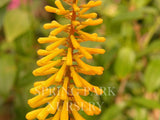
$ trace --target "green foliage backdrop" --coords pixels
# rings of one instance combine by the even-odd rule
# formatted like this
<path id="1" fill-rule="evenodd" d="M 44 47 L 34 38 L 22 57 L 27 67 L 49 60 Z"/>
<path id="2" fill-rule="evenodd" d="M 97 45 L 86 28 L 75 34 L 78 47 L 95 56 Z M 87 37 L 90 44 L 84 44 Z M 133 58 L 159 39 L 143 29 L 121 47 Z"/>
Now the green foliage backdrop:
<path id="1" fill-rule="evenodd" d="M 92 9 L 95 12 L 104 19 L 104 24 L 94 27 L 89 27 L 84 30 L 90 33 L 95 32 L 106 37 L 106 43 L 100 44 L 87 42 L 83 45 L 93 47 L 103 47 L 107 52 L 103 55 L 94 55 L 94 61 L 89 61 L 91 64 L 104 66 L 105 70 L 103 76 L 90 76 L 92 77 L 85 76 L 90 82 L 103 88 L 105 94 L 98 96 L 92 94 L 85 99 L 91 102 L 100 104 L 102 108 L 102 113 L 98 116 L 87 117 L 83 112 L 81 114 L 88 120 L 160 120 L 160 28 L 160 0 L 102 0 L 103 2 L 102 6 Z M 36 49 L 45 47 L 41 46 L 37 43 L 37 38 L 41 36 L 47 36 L 49 32 L 42 28 L 43 24 L 55 19 L 61 23 L 68 22 L 64 18 L 45 12 L 43 8 L 47 4 L 54 5 L 52 0 L 29 0 L 25 2 L 21 0 L 20 5 L 13 9 L 9 9 L 10 0 L 1 0 L 0 5 L 0 120 L 25 120 L 25 113 L 30 110 L 29 106 L 27 104 L 27 99 L 31 98 L 29 91 L 35 80 L 45 79 L 41 77 L 33 77 L 32 72 L 36 67 L 36 60 L 39 59 L 36 53 Z M 80 2 L 85 3 L 85 0 L 80 0 Z"/>

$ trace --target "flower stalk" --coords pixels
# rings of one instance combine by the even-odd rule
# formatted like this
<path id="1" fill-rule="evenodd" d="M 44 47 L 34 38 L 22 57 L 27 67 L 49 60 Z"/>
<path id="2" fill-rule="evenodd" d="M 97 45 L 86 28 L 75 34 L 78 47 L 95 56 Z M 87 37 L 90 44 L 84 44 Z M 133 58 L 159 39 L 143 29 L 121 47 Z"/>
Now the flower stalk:
<path id="1" fill-rule="evenodd" d="M 87 96 L 91 92 L 100 95 L 104 92 L 99 87 L 92 85 L 79 74 L 92 75 L 99 75 L 103 74 L 103 67 L 96 66 L 92 66 L 82 61 L 82 58 L 91 59 L 93 54 L 104 54 L 105 50 L 98 48 L 93 48 L 83 47 L 80 43 L 87 41 L 104 42 L 106 38 L 102 37 L 98 37 L 97 33 L 90 34 L 86 32 L 82 31 L 82 29 L 88 26 L 92 26 L 97 25 L 102 23 L 104 21 L 101 19 L 96 19 L 97 15 L 96 13 L 86 13 L 90 8 L 95 7 L 101 5 L 101 1 L 90 1 L 86 4 L 78 6 L 78 0 L 64 0 L 67 4 L 71 6 L 70 10 L 66 10 L 63 6 L 60 0 L 55 0 L 56 7 L 46 6 L 45 9 L 48 12 L 55 13 L 59 15 L 64 15 L 66 18 L 71 20 L 70 24 L 62 25 L 56 21 L 53 21 L 44 25 L 44 29 L 53 29 L 48 37 L 42 37 L 37 40 L 41 44 L 50 43 L 45 49 L 39 49 L 37 52 L 38 55 L 43 56 L 40 60 L 37 61 L 38 68 L 33 71 L 34 76 L 44 76 L 46 75 L 50 77 L 45 80 L 39 81 L 34 83 L 34 87 L 29 90 L 31 94 L 36 96 L 28 100 L 28 104 L 33 108 L 37 108 L 37 109 L 30 112 L 26 115 L 26 119 L 31 120 L 35 119 L 44 120 L 86 120 L 77 112 L 81 109 L 88 115 L 96 115 L 100 114 L 101 110 L 96 106 L 89 103 L 83 100 L 80 96 Z M 66 32 L 68 35 L 64 37 L 57 37 L 57 35 L 62 32 Z M 38 107 L 42 106 L 42 108 L 38 108 Z"/>

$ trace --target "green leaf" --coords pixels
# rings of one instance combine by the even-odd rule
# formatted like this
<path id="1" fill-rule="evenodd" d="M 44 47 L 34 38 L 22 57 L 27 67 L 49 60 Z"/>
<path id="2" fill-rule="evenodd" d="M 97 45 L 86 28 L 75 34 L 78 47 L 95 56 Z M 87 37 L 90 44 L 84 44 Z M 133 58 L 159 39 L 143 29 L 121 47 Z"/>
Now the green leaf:
<path id="1" fill-rule="evenodd" d="M 16 68 L 14 60 L 12 55 L 8 54 L 0 56 L 0 65 L 1 63 L 0 70 L 0 95 L 5 96 L 3 97 L 7 97 L 10 91 L 13 86 L 15 78 L 16 72 Z"/>
<path id="2" fill-rule="evenodd" d="M 106 111 L 104 111 L 100 119 L 101 120 L 113 120 L 122 113 L 122 112 L 125 107 L 123 104 L 121 105 L 114 105 L 110 106 L 107 110 L 106 108 Z"/>
<path id="3" fill-rule="evenodd" d="M 133 4 L 136 4 L 137 7 L 140 8 L 145 6 L 150 2 L 152 1 L 150 0 L 133 0 Z"/>
<path id="4" fill-rule="evenodd" d="M 138 57 L 142 57 L 142 56 L 151 54 L 152 53 L 156 53 L 160 52 L 160 39 L 156 39 L 158 40 L 154 40 L 149 46 L 139 53 L 138 52 Z"/>
<path id="5" fill-rule="evenodd" d="M 0 4 L 0 8 L 7 4 L 10 0 L 1 0 Z"/>
<path id="6" fill-rule="evenodd" d="M 160 87 L 160 59 L 156 58 L 158 59 L 153 59 L 149 64 L 147 67 L 146 71 L 145 72 L 144 81 L 145 87 L 146 85 L 147 90 L 152 92 L 158 88 Z"/>
<path id="7" fill-rule="evenodd" d="M 8 11 L 5 16 L 4 19 L 4 24 L 5 34 L 8 41 L 12 41 L 19 36 L 24 33 L 29 29 L 30 25 L 29 17 L 28 16 L 27 12 L 22 10 L 16 9 L 17 10 Z"/>
<path id="8" fill-rule="evenodd" d="M 124 78 L 131 73 L 132 70 L 135 62 L 135 54 L 134 52 L 131 48 L 125 47 L 123 48 L 122 48 L 119 50 L 117 58 L 114 66 L 114 70 L 118 77 L 120 78 Z"/>
<path id="9" fill-rule="evenodd" d="M 150 109 L 160 109 L 160 103 L 159 102 L 154 100 L 148 99 L 141 97 L 135 97 L 137 98 L 132 98 L 132 100 L 130 102 L 133 104 L 131 105 L 136 104 L 140 106 L 143 107 Z"/>
<path id="10" fill-rule="evenodd" d="M 143 12 L 140 10 L 136 10 L 131 12 L 130 11 L 122 12 L 119 14 L 114 18 L 113 18 L 112 22 L 114 23 L 117 23 L 126 21 L 130 21 L 139 19 L 143 18 Z"/>

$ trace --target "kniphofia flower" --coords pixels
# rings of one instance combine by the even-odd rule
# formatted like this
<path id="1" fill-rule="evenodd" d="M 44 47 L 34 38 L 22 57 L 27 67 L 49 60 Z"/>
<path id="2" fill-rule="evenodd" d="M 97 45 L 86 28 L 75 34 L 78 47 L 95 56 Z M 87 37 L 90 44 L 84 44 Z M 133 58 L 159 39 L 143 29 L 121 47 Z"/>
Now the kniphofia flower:
<path id="1" fill-rule="evenodd" d="M 98 48 L 92 48 L 84 47 L 79 44 L 86 41 L 105 42 L 105 37 L 100 37 L 95 33 L 92 34 L 82 31 L 82 29 L 88 26 L 92 26 L 97 25 L 102 23 L 103 21 L 101 18 L 97 19 L 97 13 L 86 13 L 90 8 L 95 7 L 101 5 L 101 1 L 90 1 L 86 4 L 78 6 L 78 0 L 64 0 L 64 2 L 71 6 L 70 10 L 66 10 L 63 6 L 60 0 L 54 0 L 57 7 L 45 6 L 45 10 L 51 13 L 55 13 L 59 15 L 64 15 L 66 18 L 71 20 L 70 24 L 63 25 L 57 22 L 58 21 L 53 21 L 44 25 L 44 29 L 53 29 L 50 33 L 48 37 L 42 37 L 38 39 L 39 44 L 43 44 L 48 43 L 49 45 L 44 49 L 40 49 L 37 51 L 38 55 L 43 56 L 40 60 L 37 61 L 38 68 L 32 72 L 36 76 L 42 76 L 49 75 L 49 78 L 45 80 L 36 82 L 34 83 L 34 87 L 29 90 L 31 94 L 36 96 L 28 100 L 29 106 L 36 109 L 28 113 L 25 117 L 29 120 L 37 119 L 42 120 L 86 120 L 77 112 L 81 109 L 88 115 L 97 115 L 101 113 L 101 109 L 96 106 L 89 103 L 82 99 L 81 96 L 87 96 L 91 92 L 100 95 L 104 92 L 99 87 L 92 85 L 79 74 L 92 75 L 101 75 L 103 72 L 103 67 L 96 66 L 92 66 L 82 61 L 82 58 L 91 59 L 93 54 L 104 54 L 105 50 Z M 57 37 L 57 35 L 62 32 L 66 32 L 68 36 L 64 37 Z"/>

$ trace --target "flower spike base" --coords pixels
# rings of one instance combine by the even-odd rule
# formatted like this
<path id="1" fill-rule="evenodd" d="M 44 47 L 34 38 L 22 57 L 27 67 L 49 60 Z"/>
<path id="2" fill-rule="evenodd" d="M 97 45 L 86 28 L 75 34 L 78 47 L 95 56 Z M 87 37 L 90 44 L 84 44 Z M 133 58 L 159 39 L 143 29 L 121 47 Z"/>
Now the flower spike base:
<path id="1" fill-rule="evenodd" d="M 40 60 L 37 61 L 38 68 L 32 72 L 36 76 L 44 76 L 48 74 L 49 78 L 45 80 L 36 82 L 34 83 L 34 87 L 29 90 L 31 94 L 36 96 L 27 101 L 31 108 L 37 108 L 26 115 L 26 119 L 31 120 L 37 119 L 40 120 L 86 120 L 77 112 L 81 109 L 88 115 L 98 115 L 101 111 L 98 107 L 91 104 L 83 100 L 80 96 L 87 96 L 91 92 L 92 92 L 100 96 L 103 92 L 99 87 L 92 85 L 86 80 L 80 76 L 80 74 L 91 75 L 101 75 L 103 72 L 103 67 L 89 65 L 82 61 L 82 58 L 91 59 L 93 54 L 104 54 L 105 50 L 97 48 L 90 48 L 81 46 L 80 43 L 87 41 L 104 42 L 106 38 L 100 37 L 95 33 L 92 34 L 82 31 L 82 29 L 88 26 L 92 26 L 97 25 L 102 23 L 104 21 L 101 19 L 96 19 L 98 14 L 94 13 L 86 13 L 90 8 L 95 7 L 101 5 L 101 1 L 90 1 L 86 4 L 78 6 L 78 0 L 64 0 L 64 2 L 71 6 L 70 10 L 66 10 L 63 6 L 60 0 L 55 0 L 55 4 L 57 7 L 46 6 L 45 9 L 47 12 L 54 13 L 61 15 L 71 20 L 70 24 L 64 25 L 61 24 L 56 21 L 53 21 L 44 25 L 44 29 L 53 29 L 50 33 L 48 37 L 42 37 L 37 40 L 41 44 L 49 43 L 46 49 L 39 49 L 37 52 L 38 55 L 43 56 Z M 62 32 L 67 32 L 67 37 L 62 37 L 60 38 L 56 36 Z"/>

